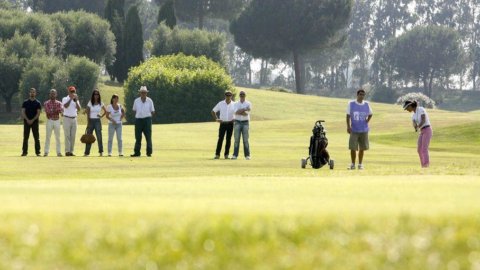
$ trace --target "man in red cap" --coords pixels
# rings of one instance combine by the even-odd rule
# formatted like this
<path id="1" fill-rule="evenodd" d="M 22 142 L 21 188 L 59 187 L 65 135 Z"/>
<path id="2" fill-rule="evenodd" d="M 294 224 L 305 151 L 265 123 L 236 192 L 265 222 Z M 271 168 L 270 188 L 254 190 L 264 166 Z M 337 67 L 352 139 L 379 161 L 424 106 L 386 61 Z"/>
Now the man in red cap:
<path id="1" fill-rule="evenodd" d="M 76 93 L 76 89 L 73 85 L 68 88 L 68 95 L 62 99 L 62 103 L 64 107 L 64 111 L 63 114 L 64 118 L 63 124 L 65 140 L 65 156 L 74 156 L 73 152 L 74 150 L 76 130 L 77 130 L 77 117 L 78 113 L 81 109 L 80 103 L 78 97 Z"/>

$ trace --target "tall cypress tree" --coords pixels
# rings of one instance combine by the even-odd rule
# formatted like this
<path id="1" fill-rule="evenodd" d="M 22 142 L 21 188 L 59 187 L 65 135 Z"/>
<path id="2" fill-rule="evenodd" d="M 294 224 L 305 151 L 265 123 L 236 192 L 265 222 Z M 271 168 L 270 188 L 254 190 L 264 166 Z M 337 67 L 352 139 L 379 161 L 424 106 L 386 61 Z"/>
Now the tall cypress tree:
<path id="1" fill-rule="evenodd" d="M 158 24 L 165 22 L 165 23 L 168 27 L 172 29 L 176 26 L 177 22 L 176 16 L 175 13 L 174 1 L 172 0 L 168 0 L 167 2 L 162 5 L 159 11 L 157 20 Z"/>
<path id="2" fill-rule="evenodd" d="M 109 73 L 111 80 L 117 79 L 117 81 L 122 83 L 126 78 L 125 53 L 125 44 L 124 39 L 125 25 L 124 4 L 124 0 L 108 0 L 105 10 L 105 18 L 109 21 L 111 26 L 111 30 L 115 36 L 117 46 L 116 47 L 115 62 L 111 65 L 106 67 L 108 73 Z"/>
<path id="3" fill-rule="evenodd" d="M 144 44 L 142 26 L 139 16 L 137 6 L 132 6 L 129 10 L 127 14 L 125 30 L 125 70 L 127 74 L 124 74 L 126 79 L 128 75 L 128 70 L 132 67 L 137 66 L 143 61 L 143 48 Z"/>

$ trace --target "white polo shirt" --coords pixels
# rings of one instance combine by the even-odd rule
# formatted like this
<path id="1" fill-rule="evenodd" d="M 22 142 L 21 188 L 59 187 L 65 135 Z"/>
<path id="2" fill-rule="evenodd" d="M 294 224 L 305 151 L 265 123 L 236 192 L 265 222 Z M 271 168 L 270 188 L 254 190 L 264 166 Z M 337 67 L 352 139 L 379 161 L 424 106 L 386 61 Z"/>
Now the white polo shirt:
<path id="1" fill-rule="evenodd" d="M 218 103 L 217 104 L 212 110 L 214 113 L 220 112 L 220 114 L 219 119 L 224 122 L 228 122 L 233 121 L 234 117 L 234 110 L 235 102 L 233 101 L 231 101 L 228 105 L 225 100 L 223 100 Z"/>
<path id="2" fill-rule="evenodd" d="M 426 126 L 430 126 L 431 125 L 430 122 L 428 115 L 426 111 L 423 107 L 417 107 L 415 112 L 412 116 L 412 119 L 418 126 L 421 122 L 421 116 L 424 115 L 425 115 L 425 123 L 420 127 L 419 127 L 420 129 Z"/>
<path id="3" fill-rule="evenodd" d="M 243 103 L 240 101 L 236 102 L 234 106 L 234 110 L 235 114 L 234 115 L 234 119 L 240 121 L 249 121 L 250 119 L 250 111 L 246 111 L 247 115 L 246 116 L 244 115 L 236 114 L 237 111 L 243 109 L 248 109 L 248 107 L 251 111 L 251 104 L 249 101 L 245 100 Z"/>
<path id="4" fill-rule="evenodd" d="M 67 96 L 62 99 L 62 104 L 65 105 L 69 101 L 71 100 L 69 107 L 67 109 L 64 105 L 64 110 L 63 115 L 69 117 L 77 117 L 77 112 L 76 103 L 68 96 Z"/>
<path id="5" fill-rule="evenodd" d="M 145 102 L 142 102 L 141 97 L 139 97 L 135 99 L 132 110 L 136 112 L 135 117 L 139 119 L 150 117 L 152 117 L 152 112 L 155 112 L 153 101 L 148 97 L 147 96 Z"/>

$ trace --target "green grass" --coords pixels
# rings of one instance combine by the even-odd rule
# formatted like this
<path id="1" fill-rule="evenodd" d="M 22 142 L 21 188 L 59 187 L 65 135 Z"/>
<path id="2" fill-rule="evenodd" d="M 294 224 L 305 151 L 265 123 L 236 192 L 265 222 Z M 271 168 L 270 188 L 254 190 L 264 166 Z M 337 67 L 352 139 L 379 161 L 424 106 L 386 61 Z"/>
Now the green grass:
<path id="1" fill-rule="evenodd" d="M 480 262 L 480 196 L 480 161 L 478 151 L 478 112 L 454 113 L 429 109 L 434 132 L 431 148 L 431 168 L 421 170 L 416 151 L 416 134 L 411 130 L 410 115 L 399 107 L 373 103 L 374 116 L 371 127 L 371 150 L 365 154 L 365 171 L 350 171 L 346 169 L 349 162 L 345 116 L 347 100 L 316 97 L 246 89 L 253 106 L 251 129 L 252 160 L 213 160 L 218 125 L 213 123 L 154 125 L 154 154 L 152 158 L 96 157 L 94 144 L 91 157 L 57 158 L 20 157 L 22 126 L 0 125 L 0 269 L 333 269 L 478 269 Z M 330 153 L 336 164 L 336 169 L 300 169 L 300 158 L 306 156 L 311 130 L 316 119 L 325 119 Z M 131 153 L 134 142 L 132 125 L 124 127 L 124 153 Z M 84 126 L 79 126 L 75 153 L 80 156 L 85 148 L 77 141 Z M 117 86 L 100 86 L 101 91 L 122 93 Z M 41 142 L 45 132 L 42 125 Z"/>

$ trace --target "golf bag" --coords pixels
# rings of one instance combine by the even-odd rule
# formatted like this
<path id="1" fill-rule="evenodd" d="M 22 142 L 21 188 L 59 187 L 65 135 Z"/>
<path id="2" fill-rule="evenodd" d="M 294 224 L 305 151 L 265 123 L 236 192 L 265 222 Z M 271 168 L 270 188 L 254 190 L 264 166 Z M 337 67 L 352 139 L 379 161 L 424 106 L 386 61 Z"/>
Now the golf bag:
<path id="1" fill-rule="evenodd" d="M 325 120 L 318 120 L 315 124 L 312 132 L 313 134 L 310 139 L 309 152 L 309 157 L 301 159 L 301 167 L 304 169 L 309 161 L 313 169 L 318 169 L 322 167 L 327 164 L 329 165 L 330 169 L 334 169 L 334 160 L 331 160 L 329 154 L 327 150 L 328 143 L 328 139 L 326 137 L 326 132 L 322 124 Z"/>

